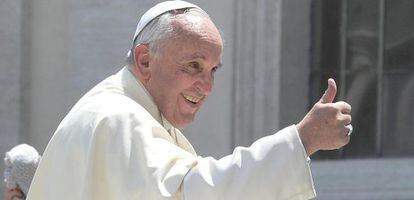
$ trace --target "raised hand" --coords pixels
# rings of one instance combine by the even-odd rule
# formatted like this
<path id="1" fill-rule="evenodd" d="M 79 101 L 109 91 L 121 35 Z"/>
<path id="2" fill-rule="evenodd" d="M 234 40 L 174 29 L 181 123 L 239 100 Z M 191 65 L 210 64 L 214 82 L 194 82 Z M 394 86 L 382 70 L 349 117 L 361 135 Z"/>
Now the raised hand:
<path id="1" fill-rule="evenodd" d="M 348 103 L 341 101 L 335 103 L 333 102 L 335 98 L 337 90 L 336 84 L 333 79 L 328 79 L 328 87 L 321 98 L 300 122 L 296 125 L 301 139 L 308 156 L 319 150 L 329 150 L 338 149 L 349 143 L 350 139 L 348 134 L 349 130 L 346 126 L 351 123 L 351 107 Z"/>

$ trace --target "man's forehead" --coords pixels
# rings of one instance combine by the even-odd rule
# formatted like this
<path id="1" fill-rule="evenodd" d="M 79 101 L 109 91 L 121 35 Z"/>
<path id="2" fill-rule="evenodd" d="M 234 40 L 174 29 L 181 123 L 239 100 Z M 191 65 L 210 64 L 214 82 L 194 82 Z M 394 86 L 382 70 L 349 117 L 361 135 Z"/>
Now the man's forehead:
<path id="1" fill-rule="evenodd" d="M 178 41 L 180 40 L 184 40 L 186 41 L 191 38 L 197 38 L 202 40 L 200 41 L 215 43 L 218 45 L 222 46 L 222 39 L 220 34 L 215 24 L 211 20 L 210 18 L 203 16 L 194 16 L 188 15 L 190 16 L 182 16 L 178 18 L 173 19 L 172 23 L 171 23 L 173 31 L 172 34 L 172 38 Z"/>
<path id="2" fill-rule="evenodd" d="M 213 22 L 208 18 L 204 16 L 198 15 L 190 15 L 186 14 L 188 15 L 181 15 L 177 16 L 172 19 L 171 24 L 173 31 L 173 33 L 177 36 L 187 35 L 190 36 L 190 35 L 197 36 L 201 36 L 201 34 L 205 34 L 207 32 L 211 32 L 212 27 L 216 28 Z"/>
<path id="3" fill-rule="evenodd" d="M 204 59 L 204 60 L 206 59 L 205 55 L 199 52 L 196 52 L 183 56 L 183 59 L 189 60 L 200 59 Z"/>

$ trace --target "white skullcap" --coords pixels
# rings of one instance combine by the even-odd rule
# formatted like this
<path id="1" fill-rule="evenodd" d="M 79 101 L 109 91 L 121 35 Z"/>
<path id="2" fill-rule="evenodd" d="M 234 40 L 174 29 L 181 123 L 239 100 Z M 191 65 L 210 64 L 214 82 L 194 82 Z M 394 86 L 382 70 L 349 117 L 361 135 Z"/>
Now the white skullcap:
<path id="1" fill-rule="evenodd" d="M 154 6 L 144 13 L 144 14 L 141 18 L 137 26 L 133 39 L 134 42 L 136 38 L 149 22 L 150 22 L 157 17 L 169 11 L 180 9 L 189 8 L 197 8 L 202 10 L 201 8 L 196 5 L 192 4 L 188 2 L 179 0 L 174 0 L 176 1 L 167 1 L 159 3 Z"/>
<path id="2" fill-rule="evenodd" d="M 26 196 L 37 167 L 41 157 L 37 151 L 32 147 L 26 144 L 21 144 L 14 147 L 8 152 L 5 154 L 4 163 L 5 161 L 4 180 L 8 189 L 15 189 L 18 185 Z"/>

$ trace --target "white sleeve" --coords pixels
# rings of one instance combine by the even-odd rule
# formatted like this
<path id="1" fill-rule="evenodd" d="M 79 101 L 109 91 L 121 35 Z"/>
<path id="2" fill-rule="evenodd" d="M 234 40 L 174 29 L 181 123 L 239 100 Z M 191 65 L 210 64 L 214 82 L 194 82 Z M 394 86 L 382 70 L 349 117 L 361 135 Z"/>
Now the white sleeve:
<path id="1" fill-rule="evenodd" d="M 200 157 L 197 161 L 197 165 L 188 172 L 184 179 L 183 188 L 183 195 L 185 200 L 224 199 L 228 200 L 237 199 L 258 199 L 263 200 L 272 199 L 285 200 L 307 199 L 314 198 L 316 194 L 309 165 L 309 160 L 300 139 L 295 124 L 272 135 L 260 139 L 255 142 L 248 148 L 240 147 L 236 148 L 232 154 L 217 160 L 210 157 L 204 158 Z"/>

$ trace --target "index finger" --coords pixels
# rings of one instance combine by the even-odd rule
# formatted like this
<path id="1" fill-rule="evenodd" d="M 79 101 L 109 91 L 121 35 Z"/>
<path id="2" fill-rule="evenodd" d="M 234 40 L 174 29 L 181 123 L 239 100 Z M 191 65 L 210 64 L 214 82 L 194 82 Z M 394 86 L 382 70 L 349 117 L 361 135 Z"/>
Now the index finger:
<path id="1" fill-rule="evenodd" d="M 352 109 L 351 105 L 343 101 L 339 101 L 333 104 L 342 112 L 340 113 L 346 114 L 350 114 L 352 110 Z"/>

